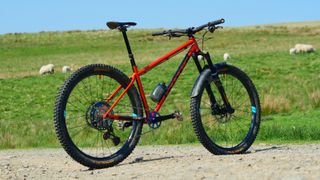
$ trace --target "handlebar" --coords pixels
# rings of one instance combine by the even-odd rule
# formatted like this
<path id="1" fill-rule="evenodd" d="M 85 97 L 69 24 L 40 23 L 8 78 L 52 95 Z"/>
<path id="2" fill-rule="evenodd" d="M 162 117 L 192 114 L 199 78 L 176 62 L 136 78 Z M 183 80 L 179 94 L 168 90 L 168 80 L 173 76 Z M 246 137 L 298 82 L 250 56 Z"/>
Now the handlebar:
<path id="1" fill-rule="evenodd" d="M 215 27 L 217 25 L 221 24 L 225 22 L 224 18 L 217 20 L 210 22 L 209 22 L 205 24 L 195 28 L 193 27 L 185 29 L 169 30 L 161 32 L 156 32 L 152 33 L 152 36 L 167 35 L 173 37 L 179 37 L 186 34 L 194 34 L 202 30 L 207 27 Z"/>
<path id="2" fill-rule="evenodd" d="M 213 21 L 211 22 L 207 22 L 209 23 L 200 26 L 194 29 L 194 33 L 198 32 L 199 31 L 200 31 L 206 27 L 215 26 L 221 24 L 225 22 L 226 21 L 222 18 L 223 19 Z"/>
<path id="3" fill-rule="evenodd" d="M 152 36 L 157 36 L 167 34 L 167 32 L 165 31 L 161 32 L 156 32 L 152 33 Z"/>
<path id="4" fill-rule="evenodd" d="M 152 36 L 166 35 L 170 35 L 174 37 L 179 37 L 184 34 L 186 34 L 188 29 L 177 29 L 175 30 L 165 30 L 162 32 L 156 32 L 152 33 Z"/>

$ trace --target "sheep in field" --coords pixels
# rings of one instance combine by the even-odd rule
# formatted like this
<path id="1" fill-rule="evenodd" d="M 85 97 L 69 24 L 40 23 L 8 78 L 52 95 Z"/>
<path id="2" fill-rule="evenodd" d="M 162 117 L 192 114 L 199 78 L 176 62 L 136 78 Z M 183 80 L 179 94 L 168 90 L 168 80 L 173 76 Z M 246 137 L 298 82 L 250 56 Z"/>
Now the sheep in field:
<path id="1" fill-rule="evenodd" d="M 50 73 L 48 74 L 53 74 L 54 72 L 54 65 L 52 64 L 47 64 L 49 65 L 45 65 L 40 68 L 39 74 L 42 75 L 47 74 Z"/>
<path id="2" fill-rule="evenodd" d="M 224 53 L 223 57 L 225 61 L 226 61 L 231 58 L 229 54 L 228 53 Z"/>
<path id="3" fill-rule="evenodd" d="M 292 55 L 296 53 L 296 49 L 294 48 L 290 48 L 289 53 Z"/>
<path id="4" fill-rule="evenodd" d="M 71 72 L 71 70 L 70 66 L 63 66 L 62 69 L 63 74 L 64 73 Z"/>
<path id="5" fill-rule="evenodd" d="M 315 51 L 315 49 L 312 45 L 306 44 L 296 44 L 294 48 L 292 48 L 289 50 L 290 54 L 303 53 L 310 53 Z"/>

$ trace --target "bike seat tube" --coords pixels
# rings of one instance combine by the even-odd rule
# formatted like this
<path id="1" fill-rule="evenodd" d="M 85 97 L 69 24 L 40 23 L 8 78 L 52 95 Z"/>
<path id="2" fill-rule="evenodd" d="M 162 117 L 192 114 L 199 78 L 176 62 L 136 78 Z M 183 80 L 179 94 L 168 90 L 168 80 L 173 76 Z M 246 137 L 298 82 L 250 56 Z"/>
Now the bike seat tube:
<path id="1" fill-rule="evenodd" d="M 125 28 L 121 28 L 120 30 L 122 33 L 126 46 L 128 53 L 128 57 L 129 55 L 130 62 L 132 66 L 136 66 L 133 53 L 132 52 L 128 38 L 126 33 L 127 29 Z"/>

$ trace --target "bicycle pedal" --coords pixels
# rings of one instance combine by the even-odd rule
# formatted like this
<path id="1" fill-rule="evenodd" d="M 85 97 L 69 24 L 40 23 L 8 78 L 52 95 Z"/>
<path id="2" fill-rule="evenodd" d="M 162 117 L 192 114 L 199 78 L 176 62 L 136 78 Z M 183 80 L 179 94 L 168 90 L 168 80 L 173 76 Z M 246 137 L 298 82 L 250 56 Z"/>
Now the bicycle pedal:
<path id="1" fill-rule="evenodd" d="M 183 117 L 181 112 L 177 111 L 175 111 L 174 116 L 178 121 L 183 121 Z"/>

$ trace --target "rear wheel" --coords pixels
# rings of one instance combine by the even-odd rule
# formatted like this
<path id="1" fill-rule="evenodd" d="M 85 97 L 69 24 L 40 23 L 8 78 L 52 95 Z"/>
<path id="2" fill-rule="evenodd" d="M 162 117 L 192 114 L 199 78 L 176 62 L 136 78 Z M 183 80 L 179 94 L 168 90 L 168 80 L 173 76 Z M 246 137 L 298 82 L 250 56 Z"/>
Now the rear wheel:
<path id="1" fill-rule="evenodd" d="M 247 75 L 243 71 L 233 66 L 227 65 L 218 70 L 218 76 L 225 91 L 225 93 L 231 106 L 234 110 L 228 112 L 227 108 L 222 98 L 214 81 L 214 79 L 206 80 L 200 88 L 200 93 L 196 96 L 191 98 L 191 116 L 194 129 L 198 138 L 203 145 L 211 152 L 218 155 L 223 154 L 236 154 L 245 152 L 253 143 L 257 135 L 260 124 L 260 104 L 258 94 L 254 85 Z M 210 99 L 206 89 L 206 85 L 210 87 L 213 93 L 217 103 L 216 106 Z"/>
<path id="2" fill-rule="evenodd" d="M 86 66 L 78 70 L 65 82 L 60 91 L 56 101 L 54 118 L 55 124 L 55 129 L 58 137 L 63 147 L 72 158 L 82 164 L 91 168 L 103 168 L 110 167 L 119 163 L 127 157 L 131 153 L 138 142 L 141 133 L 143 122 L 134 121 L 131 126 L 124 127 L 123 122 L 109 119 L 102 119 L 102 114 L 108 111 L 113 102 L 127 86 L 130 81 L 128 77 L 120 71 L 110 66 L 99 64 L 95 64 Z M 142 117 L 143 113 L 140 99 L 135 86 L 132 86 L 127 93 L 114 108 L 111 113 L 129 116 L 135 116 Z M 116 90 L 119 85 L 123 86 L 113 99 L 106 100 Z"/>

